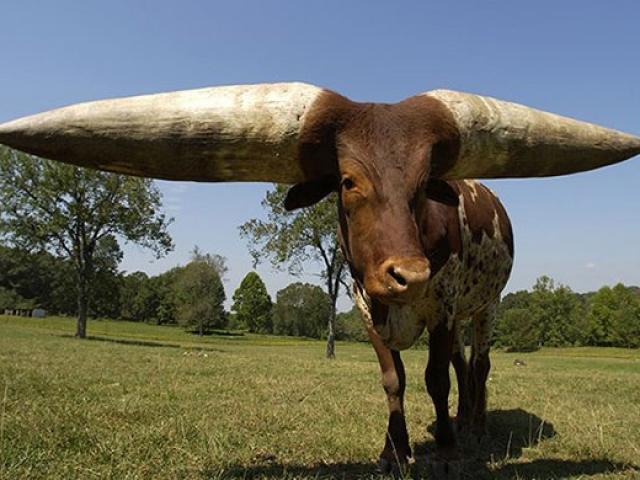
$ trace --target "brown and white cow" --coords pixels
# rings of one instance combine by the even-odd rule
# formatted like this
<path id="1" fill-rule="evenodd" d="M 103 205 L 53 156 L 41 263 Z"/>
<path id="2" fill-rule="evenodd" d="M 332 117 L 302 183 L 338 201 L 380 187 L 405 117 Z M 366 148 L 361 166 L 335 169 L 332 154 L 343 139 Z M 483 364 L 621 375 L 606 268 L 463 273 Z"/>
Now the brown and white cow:
<path id="1" fill-rule="evenodd" d="M 459 432 L 469 432 L 481 438 L 486 431 L 486 382 L 490 367 L 489 350 L 497 301 L 511 270 L 513 255 L 513 238 L 509 220 L 504 209 L 492 192 L 476 181 L 451 182 L 450 186 L 459 199 L 458 205 L 448 205 L 427 197 L 424 206 L 416 217 L 419 235 L 418 239 L 428 263 L 428 279 L 415 282 L 421 292 L 409 302 L 383 301 L 369 296 L 359 280 L 355 282 L 354 297 L 363 317 L 382 370 L 382 382 L 388 399 L 389 415 L 388 433 L 380 460 L 381 468 L 386 471 L 397 459 L 406 463 L 411 457 L 403 410 L 403 397 L 405 386 L 404 369 L 399 351 L 412 345 L 426 327 L 429 333 L 429 358 L 425 376 L 427 390 L 433 400 L 437 415 L 436 440 L 440 447 L 440 456 L 447 460 L 456 458 L 455 439 L 448 412 L 449 378 L 449 362 L 453 363 L 458 384 L 457 428 Z M 462 327 L 467 320 L 473 321 L 471 358 L 467 364 Z M 408 287 L 414 279 L 401 273 L 396 269 L 389 280 L 392 289 Z"/>
<path id="2" fill-rule="evenodd" d="M 0 143 L 48 158 L 119 173 L 174 180 L 208 181 L 267 181 L 293 184 L 284 206 L 291 209 L 310 205 L 337 190 L 342 245 L 355 281 L 355 298 L 364 316 L 381 368 L 390 411 L 387 440 L 380 459 L 386 468 L 394 461 L 405 462 L 411 455 L 403 411 L 405 376 L 399 351 L 410 346 L 426 327 L 429 332 L 429 360 L 424 378 L 435 406 L 437 455 L 447 461 L 456 458 L 455 436 L 447 405 L 450 386 L 448 370 L 451 361 L 458 377 L 459 391 L 458 422 L 481 434 L 485 427 L 485 383 L 489 369 L 489 339 L 496 302 L 510 271 L 514 244 L 508 217 L 494 194 L 471 178 L 536 177 L 569 174 L 619 162 L 640 153 L 640 138 L 630 135 L 491 98 L 443 90 L 424 93 L 395 104 L 357 103 L 330 91 L 300 82 L 219 87 L 84 103 L 28 117 L 0 125 Z M 475 334 L 469 366 L 465 361 L 460 328 L 466 318 L 473 319 Z"/>

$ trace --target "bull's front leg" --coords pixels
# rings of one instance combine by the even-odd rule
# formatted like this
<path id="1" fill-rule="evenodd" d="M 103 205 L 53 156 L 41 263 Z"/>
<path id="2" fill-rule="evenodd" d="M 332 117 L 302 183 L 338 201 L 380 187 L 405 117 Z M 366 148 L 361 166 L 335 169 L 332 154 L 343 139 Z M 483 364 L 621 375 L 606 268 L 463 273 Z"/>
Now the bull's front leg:
<path id="1" fill-rule="evenodd" d="M 448 401 L 450 390 L 449 366 L 452 354 L 455 333 L 453 328 L 448 328 L 447 321 L 441 321 L 429 334 L 429 357 L 425 375 L 425 381 L 428 392 L 434 404 L 436 415 L 436 426 L 435 437 L 437 448 L 437 455 L 439 459 L 447 461 L 456 459 L 458 455 L 454 430 L 449 414 Z"/>
<path id="2" fill-rule="evenodd" d="M 395 463 L 402 469 L 408 464 L 411 457 L 411 450 L 405 421 L 403 400 L 405 389 L 405 370 L 399 352 L 390 349 L 384 345 L 380 337 L 371 324 L 370 324 L 367 328 L 370 339 L 375 351 L 380 365 L 382 377 L 382 384 L 386 394 L 389 411 L 389 417 L 384 449 L 380 455 L 379 466 L 383 473 L 388 473 Z"/>

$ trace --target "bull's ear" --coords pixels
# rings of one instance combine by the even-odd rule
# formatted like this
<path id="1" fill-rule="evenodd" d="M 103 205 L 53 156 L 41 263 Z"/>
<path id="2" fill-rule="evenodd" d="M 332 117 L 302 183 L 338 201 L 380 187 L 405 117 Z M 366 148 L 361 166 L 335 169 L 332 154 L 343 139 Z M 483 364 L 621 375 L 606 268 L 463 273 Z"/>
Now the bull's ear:
<path id="1" fill-rule="evenodd" d="M 289 211 L 314 205 L 332 192 L 336 190 L 338 182 L 334 176 L 325 176 L 320 179 L 297 184 L 290 188 L 285 199 L 284 205 L 285 209 Z"/>
<path id="2" fill-rule="evenodd" d="M 458 195 L 451 185 L 445 181 L 437 178 L 430 178 L 427 183 L 426 190 L 426 194 L 427 198 L 446 205 L 456 207 L 459 205 L 459 200 Z"/>

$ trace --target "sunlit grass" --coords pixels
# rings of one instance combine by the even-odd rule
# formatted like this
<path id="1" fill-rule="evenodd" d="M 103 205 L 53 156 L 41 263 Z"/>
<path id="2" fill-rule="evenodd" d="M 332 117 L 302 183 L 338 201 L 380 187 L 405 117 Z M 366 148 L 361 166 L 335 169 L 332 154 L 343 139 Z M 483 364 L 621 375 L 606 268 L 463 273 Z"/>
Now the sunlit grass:
<path id="1" fill-rule="evenodd" d="M 72 319 L 23 319 L 0 316 L 0 478 L 200 478 L 342 478 L 375 477 L 374 462 L 382 445 L 386 423 L 386 408 L 375 357 L 369 345 L 339 343 L 337 361 L 324 360 L 324 342 L 253 335 L 196 337 L 176 328 L 150 326 L 126 322 L 90 321 L 89 334 L 103 341 L 79 341 L 69 336 L 74 331 Z M 525 354 L 494 353 L 489 388 L 491 442 L 478 448 L 463 446 L 467 457 L 462 478 L 640 478 L 640 352 L 615 349 L 564 349 Z M 411 472 L 415 478 L 427 475 L 426 456 L 433 447 L 431 435 L 426 432 L 434 417 L 422 383 L 426 354 L 422 350 L 404 352 L 408 383 L 406 400 L 409 428 L 418 459 Z M 525 361 L 526 366 L 514 366 L 515 358 Z"/>

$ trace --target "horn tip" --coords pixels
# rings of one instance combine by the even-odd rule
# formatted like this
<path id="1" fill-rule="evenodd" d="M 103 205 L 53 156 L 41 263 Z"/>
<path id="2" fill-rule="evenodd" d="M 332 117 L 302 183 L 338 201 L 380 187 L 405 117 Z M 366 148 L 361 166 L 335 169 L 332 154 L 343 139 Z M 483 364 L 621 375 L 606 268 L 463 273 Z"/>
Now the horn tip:
<path id="1" fill-rule="evenodd" d="M 631 135 L 626 135 L 630 138 L 629 139 L 627 143 L 627 150 L 629 154 L 629 158 L 639 155 L 640 155 L 640 137 Z"/>
<path id="2" fill-rule="evenodd" d="M 31 123 L 25 118 L 18 118 L 20 119 L 10 121 L 0 124 L 0 144 L 10 147 L 20 149 L 25 146 L 24 142 L 29 136 Z"/>
<path id="3" fill-rule="evenodd" d="M 15 141 L 15 137 L 21 130 L 15 126 L 16 121 L 11 121 L 0 124 L 0 144 L 8 146 L 12 146 L 12 142 Z"/>

